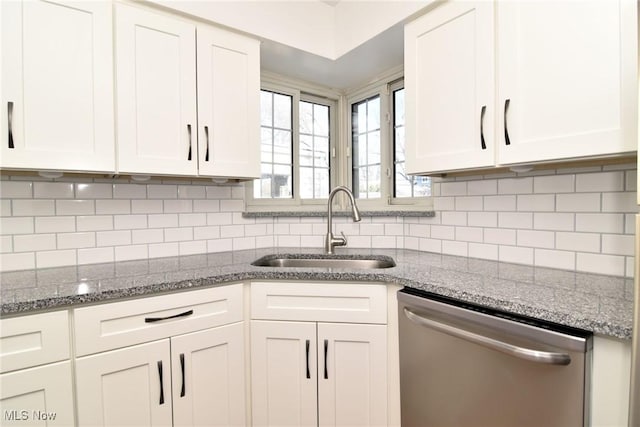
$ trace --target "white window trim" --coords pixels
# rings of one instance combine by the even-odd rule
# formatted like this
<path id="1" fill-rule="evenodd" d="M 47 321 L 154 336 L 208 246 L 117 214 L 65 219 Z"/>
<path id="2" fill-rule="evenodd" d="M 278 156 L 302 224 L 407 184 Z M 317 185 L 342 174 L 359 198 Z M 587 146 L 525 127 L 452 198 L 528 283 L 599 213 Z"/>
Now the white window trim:
<path id="1" fill-rule="evenodd" d="M 303 100 L 330 106 L 331 189 L 340 184 L 352 188 L 352 150 L 351 105 L 379 94 L 381 98 L 381 163 L 388 168 L 389 173 L 382 173 L 381 188 L 382 197 L 378 199 L 358 199 L 357 203 L 361 210 L 378 212 L 383 211 L 433 211 L 433 197 L 393 198 L 393 127 L 391 122 L 393 90 L 400 87 L 404 72 L 401 67 L 386 73 L 367 85 L 349 90 L 343 93 L 302 81 L 263 71 L 261 89 L 292 96 L 293 108 L 292 124 L 294 165 L 293 170 L 294 197 L 290 199 L 257 199 L 253 197 L 253 181 L 245 182 L 245 209 L 249 212 L 314 212 L 326 210 L 327 199 L 300 199 L 298 190 L 299 180 L 298 154 L 299 144 L 299 102 Z M 346 209 L 346 198 L 337 198 L 335 209 Z M 338 163 L 336 159 L 348 159 Z"/>

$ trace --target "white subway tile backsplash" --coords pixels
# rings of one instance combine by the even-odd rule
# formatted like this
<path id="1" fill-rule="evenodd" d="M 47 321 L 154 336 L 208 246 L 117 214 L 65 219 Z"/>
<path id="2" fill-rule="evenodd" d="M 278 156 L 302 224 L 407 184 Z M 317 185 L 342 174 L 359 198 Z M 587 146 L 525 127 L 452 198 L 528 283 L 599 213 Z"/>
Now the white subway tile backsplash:
<path id="1" fill-rule="evenodd" d="M 209 240 L 216 239 L 220 238 L 220 226 L 205 226 L 203 227 L 194 227 L 194 240 Z"/>
<path id="2" fill-rule="evenodd" d="M 488 196 L 484 197 L 484 211 L 516 211 L 516 196 L 510 195 L 505 195 L 503 196 Z"/>
<path id="3" fill-rule="evenodd" d="M 497 245 L 477 243 L 469 243 L 468 248 L 468 256 L 474 258 L 478 258 L 491 260 L 498 261 L 498 247 Z"/>
<path id="4" fill-rule="evenodd" d="M 273 247 L 275 244 L 275 240 L 273 235 L 268 235 L 264 236 L 256 236 L 256 248 L 264 248 Z"/>
<path id="5" fill-rule="evenodd" d="M 75 183 L 75 198 L 82 199 L 107 199 L 113 197 L 113 185 L 104 183 Z"/>
<path id="6" fill-rule="evenodd" d="M 449 211 L 441 212 L 441 223 L 444 225 L 450 225 L 467 226 L 467 212 Z"/>
<path id="7" fill-rule="evenodd" d="M 554 232 L 546 231 L 522 230 L 517 230 L 517 245 L 519 246 L 539 248 L 546 248 L 553 249 L 555 245 L 555 237 Z"/>
<path id="8" fill-rule="evenodd" d="M 207 213 L 207 225 L 228 225 L 233 223 L 231 213 L 225 212 L 218 213 Z"/>
<path id="9" fill-rule="evenodd" d="M 455 197 L 435 197 L 433 201 L 434 205 L 434 209 L 436 212 L 447 211 L 451 211 L 455 210 Z"/>
<path id="10" fill-rule="evenodd" d="M 618 275 L 621 276 L 625 274 L 625 257 L 613 255 L 593 254 L 577 252 L 577 259 L 576 268 L 580 271 L 602 274 Z"/>
<path id="11" fill-rule="evenodd" d="M 638 181 L 637 170 L 633 169 L 635 170 L 632 170 L 626 171 L 625 178 L 625 190 L 630 192 L 634 192 L 637 191 L 637 185 Z"/>
<path id="12" fill-rule="evenodd" d="M 384 224 L 384 235 L 387 236 L 403 236 L 404 234 L 404 225 L 400 223 L 396 223 L 392 224 Z"/>
<path id="13" fill-rule="evenodd" d="M 595 192 L 624 191 L 624 171 L 615 171 L 613 172 L 604 172 L 581 174 L 576 175 L 576 192 Z"/>
<path id="14" fill-rule="evenodd" d="M 276 236 L 276 246 L 283 247 L 292 247 L 297 248 L 301 247 L 301 237 L 298 235 L 280 235 Z M 351 245 L 352 236 L 350 239 L 350 247 Z"/>
<path id="15" fill-rule="evenodd" d="M 122 261 L 140 259 L 144 259 L 149 258 L 149 248 L 151 245 L 131 245 L 127 246 L 119 246 L 115 247 L 115 261 Z M 168 256 L 178 255 L 177 251 L 172 255 L 163 255 Z M 177 243 L 176 246 L 177 249 Z"/>
<path id="16" fill-rule="evenodd" d="M 0 235 L 23 234 L 30 234 L 34 232 L 34 219 L 30 217 L 2 217 L 0 220 Z"/>
<path id="17" fill-rule="evenodd" d="M 474 242 L 483 243 L 483 229 L 476 227 L 455 227 L 455 238 L 457 241 L 470 242 Z"/>
<path id="18" fill-rule="evenodd" d="M 34 182 L 33 185 L 34 198 L 57 199 L 74 199 L 74 183 L 58 182 Z"/>
<path id="19" fill-rule="evenodd" d="M 27 234 L 23 235 L 17 235 L 13 237 L 13 250 L 16 252 L 32 252 L 52 250 L 57 249 L 56 242 L 56 234 Z"/>
<path id="20" fill-rule="evenodd" d="M 442 253 L 442 240 L 437 239 L 425 238 L 418 238 L 417 241 L 417 247 L 412 246 L 406 249 L 413 249 L 428 252 Z M 405 241 L 406 246 L 408 237 Z"/>
<path id="21" fill-rule="evenodd" d="M 231 197 L 231 187 L 227 186 L 208 186 L 205 188 L 206 198 L 209 199 L 217 199 L 215 200 L 230 199 Z"/>
<path id="22" fill-rule="evenodd" d="M 484 230 L 484 242 L 487 243 L 502 245 L 516 245 L 516 230 L 509 229 L 495 228 L 488 228 Z"/>
<path id="23" fill-rule="evenodd" d="M 76 231 L 75 217 L 71 216 L 59 216 L 55 217 L 35 217 L 35 233 L 50 233 L 71 232 Z M 26 233 L 33 233 L 33 219 L 28 219 L 31 224 L 31 231 L 26 231 Z M 0 227 L 3 231 L 5 227 Z M 22 218 L 14 218 L 18 220 Z M 23 233 L 15 233 L 19 235 Z"/>
<path id="24" fill-rule="evenodd" d="M 65 266 L 76 265 L 77 263 L 76 250 L 56 250 L 54 251 L 48 251 L 36 252 L 36 268 L 44 268 Z"/>
<path id="25" fill-rule="evenodd" d="M 630 277 L 634 277 L 635 272 L 636 270 L 635 257 L 626 257 L 626 269 L 625 276 Z"/>
<path id="26" fill-rule="evenodd" d="M 76 216 L 77 227 L 77 231 L 95 231 L 112 230 L 114 226 L 114 217 L 109 215 L 98 215 L 94 216 Z"/>
<path id="27" fill-rule="evenodd" d="M 132 232 L 129 230 L 123 230 L 119 231 L 109 231 L 97 232 L 96 235 L 97 247 L 111 246 L 117 246 L 130 245 L 132 242 Z"/>
<path id="28" fill-rule="evenodd" d="M 635 192 L 618 192 L 614 193 L 602 193 L 602 212 L 618 212 L 622 213 L 627 212 L 637 212 L 638 210 L 636 196 Z"/>
<path id="29" fill-rule="evenodd" d="M 555 244 L 557 249 L 579 252 L 593 252 L 595 253 L 600 252 L 600 245 L 601 239 L 600 234 L 579 232 L 556 232 L 556 242 Z"/>
<path id="30" fill-rule="evenodd" d="M 207 240 L 207 252 L 220 252 L 229 251 L 233 250 L 233 239 L 218 239 L 214 240 Z"/>
<path id="31" fill-rule="evenodd" d="M 155 243 L 164 242 L 164 229 L 140 229 L 138 230 L 131 230 L 131 240 L 133 244 Z"/>
<path id="32" fill-rule="evenodd" d="M 534 213 L 534 229 L 539 230 L 568 231 L 574 231 L 575 225 L 575 213 Z"/>
<path id="33" fill-rule="evenodd" d="M 540 212 L 553 212 L 555 209 L 555 195 L 548 195 L 517 195 L 517 211 Z"/>
<path id="34" fill-rule="evenodd" d="M 113 185 L 113 198 L 120 199 L 147 199 L 147 186 L 142 184 L 131 184 L 117 183 Z"/>
<path id="35" fill-rule="evenodd" d="M 207 244 L 206 240 L 196 240 L 192 241 L 185 241 L 179 242 L 179 255 L 187 255 L 202 254 L 207 252 Z"/>
<path id="36" fill-rule="evenodd" d="M 164 200 L 163 203 L 165 213 L 188 213 L 193 212 L 193 204 L 192 200 L 185 200 L 179 199 L 181 200 Z"/>
<path id="37" fill-rule="evenodd" d="M 131 201 L 126 199 L 121 200 L 117 200 L 95 200 L 96 214 L 100 215 L 127 214 L 131 213 Z M 85 213 L 78 213 L 81 214 L 87 214 Z"/>
<path id="38" fill-rule="evenodd" d="M 220 200 L 220 211 L 223 212 L 234 212 L 243 211 L 244 209 L 244 201 L 242 200 Z"/>
<path id="39" fill-rule="evenodd" d="M 74 233 L 63 233 L 57 234 L 57 249 L 72 249 L 94 247 L 96 246 L 96 237 L 94 232 L 78 232 Z"/>
<path id="40" fill-rule="evenodd" d="M 35 260 L 35 253 L 31 252 L 26 253 L 14 253 L 0 254 L 0 269 L 3 271 L 32 269 L 36 267 Z"/>
<path id="41" fill-rule="evenodd" d="M 12 200 L 8 199 L 0 199 L 0 216 L 3 217 L 8 217 L 12 215 L 12 211 L 11 206 L 12 204 Z"/>
<path id="42" fill-rule="evenodd" d="M 114 229 L 118 230 L 125 229 L 142 229 L 147 228 L 147 215 L 114 215 Z"/>
<path id="43" fill-rule="evenodd" d="M 497 227 L 498 216 L 496 212 L 468 212 L 468 225 L 475 227 Z"/>
<path id="44" fill-rule="evenodd" d="M 147 187 L 147 199 L 177 199 L 177 185 L 157 184 L 148 184 Z"/>
<path id="45" fill-rule="evenodd" d="M 572 174 L 568 175 L 537 176 L 533 178 L 533 183 L 534 193 L 547 193 L 551 194 L 556 193 L 570 193 L 574 192 L 575 186 L 575 175 Z"/>
<path id="46" fill-rule="evenodd" d="M 607 254 L 621 255 L 634 256 L 635 249 L 634 246 L 635 240 L 634 236 L 630 235 L 618 235 L 602 234 L 602 253 Z"/>
<path id="47" fill-rule="evenodd" d="M 479 196 L 461 196 L 455 198 L 455 210 L 460 211 L 483 211 L 483 198 Z"/>
<path id="48" fill-rule="evenodd" d="M 105 248 L 100 248 L 78 249 L 77 254 L 77 260 L 79 265 L 98 263 L 113 262 L 114 260 L 114 247 L 103 247 Z"/>
<path id="49" fill-rule="evenodd" d="M 519 177 L 517 178 L 512 178 L 502 179 L 498 181 L 498 194 L 528 194 L 533 192 L 533 177 Z"/>
<path id="50" fill-rule="evenodd" d="M 635 220 L 636 214 L 625 214 L 625 229 L 624 233 L 627 234 L 634 234 L 637 232 L 636 227 L 636 222 Z"/>
<path id="51" fill-rule="evenodd" d="M 442 243 L 442 253 L 444 254 L 460 256 L 468 256 L 468 243 L 464 242 L 444 240 Z"/>
<path id="52" fill-rule="evenodd" d="M 96 212 L 96 202 L 108 202 L 106 201 L 98 200 L 94 202 L 94 200 L 81 200 L 76 199 L 72 200 L 56 200 L 56 215 L 90 215 L 95 213 L 102 214 L 107 214 L 118 213 L 120 212 L 104 211 L 100 211 Z"/>
<path id="53" fill-rule="evenodd" d="M 152 244 L 148 245 L 148 250 L 149 258 L 157 258 L 175 256 L 179 256 L 179 243 L 175 242 L 176 243 L 164 243 Z"/>
<path id="54" fill-rule="evenodd" d="M 497 195 L 497 179 L 486 179 L 484 180 L 479 180 L 469 181 L 467 184 L 467 193 L 469 196 L 480 195 Z"/>
<path id="55" fill-rule="evenodd" d="M 624 214 L 616 214 L 600 213 L 588 214 L 578 213 L 576 216 L 576 231 L 586 232 L 609 233 L 623 233 L 624 229 Z"/>
<path id="56" fill-rule="evenodd" d="M 499 248 L 499 260 L 504 262 L 533 265 L 534 255 L 534 250 L 531 248 L 526 248 L 514 246 L 502 246 L 502 244 Z"/>
<path id="57" fill-rule="evenodd" d="M 574 270 L 576 264 L 574 252 L 563 251 L 542 249 L 535 249 L 534 253 L 536 266 L 561 269 Z"/>
<path id="58" fill-rule="evenodd" d="M 386 236 L 372 236 L 371 245 L 372 249 L 373 248 L 389 249 L 387 248 L 396 249 L 396 240 L 395 236 Z"/>
<path id="59" fill-rule="evenodd" d="M 409 224 L 409 232 L 408 234 L 413 237 L 418 237 L 425 238 L 430 237 L 431 227 L 432 226 L 421 224 Z"/>
<path id="60" fill-rule="evenodd" d="M 196 185 L 179 185 L 177 190 L 179 199 L 205 199 L 206 195 L 205 187 Z"/>
<path id="61" fill-rule="evenodd" d="M 219 200 L 193 200 L 193 212 L 220 212 L 220 204 Z"/>
<path id="62" fill-rule="evenodd" d="M 245 236 L 249 237 L 252 236 L 263 236 L 267 234 L 267 229 L 266 224 L 253 224 L 251 225 L 247 225 L 244 227 L 245 231 Z M 305 232 L 300 234 L 311 234 L 311 224 L 306 224 L 309 225 L 309 233 Z M 303 224 L 297 224 L 299 226 Z"/>
<path id="63" fill-rule="evenodd" d="M 131 212 L 134 214 L 144 214 L 159 213 L 163 213 L 163 200 L 148 200 L 144 199 L 142 200 L 131 200 Z"/>
<path id="64" fill-rule="evenodd" d="M 148 216 L 148 228 L 161 228 L 178 227 L 178 214 L 153 214 Z"/>
<path id="65" fill-rule="evenodd" d="M 384 225 L 382 224 L 363 224 L 359 227 L 360 231 L 360 235 L 368 235 L 372 236 L 383 235 L 384 233 Z"/>
<path id="66" fill-rule="evenodd" d="M 238 238 L 233 238 L 233 250 L 242 250 L 255 249 L 256 246 L 255 241 L 255 237 L 242 237 Z"/>
<path id="67" fill-rule="evenodd" d="M 8 235 L 9 236 L 0 236 L 0 253 L 10 253 L 14 251 L 13 243 L 13 239 L 12 236 Z"/>
<path id="68" fill-rule="evenodd" d="M 33 198 L 33 182 L 7 181 L 0 181 L 0 198 L 5 199 L 14 199 Z"/>
<path id="69" fill-rule="evenodd" d="M 356 235 L 352 236 L 348 236 L 348 247 L 365 248 L 371 248 L 372 242 L 372 237 L 370 236 L 359 236 Z M 318 246 L 321 247 L 323 246 Z"/>
<path id="70" fill-rule="evenodd" d="M 556 197 L 556 210 L 560 212 L 599 212 L 601 208 L 601 193 L 572 193 L 568 194 L 558 194 Z"/>
<path id="71" fill-rule="evenodd" d="M 310 235 L 314 234 L 313 231 L 313 225 L 308 223 L 295 223 L 290 225 L 289 224 L 289 229 L 288 233 L 290 234 L 297 235 Z M 246 229 L 250 228 L 248 226 L 244 228 Z"/>
<path id="72" fill-rule="evenodd" d="M 220 227 L 220 233 L 222 238 L 244 237 L 244 226 L 238 225 L 225 225 Z"/>
<path id="73" fill-rule="evenodd" d="M 519 213 L 505 212 L 498 212 L 498 224 L 500 228 L 510 228 L 529 229 L 533 227 L 533 214 L 531 213 L 517 212 Z"/>
<path id="74" fill-rule="evenodd" d="M 436 225 L 432 225 L 430 229 L 430 237 L 434 239 L 438 239 L 455 240 L 455 226 Z"/>
<path id="75" fill-rule="evenodd" d="M 183 214 L 179 214 L 179 227 L 203 226 L 207 225 L 207 217 L 206 213 L 187 213 Z"/>
<path id="76" fill-rule="evenodd" d="M 165 242 L 169 242 L 186 241 L 193 240 L 193 229 L 189 227 L 185 228 L 168 228 L 164 230 L 165 238 Z"/>
<path id="77" fill-rule="evenodd" d="M 467 182 L 442 182 L 440 185 L 441 196 L 463 196 L 467 195 Z"/>
<path id="78" fill-rule="evenodd" d="M 40 216 L 55 215 L 55 205 L 54 200 L 38 199 L 18 199 L 12 201 L 12 214 L 14 217 L 21 216 Z"/>

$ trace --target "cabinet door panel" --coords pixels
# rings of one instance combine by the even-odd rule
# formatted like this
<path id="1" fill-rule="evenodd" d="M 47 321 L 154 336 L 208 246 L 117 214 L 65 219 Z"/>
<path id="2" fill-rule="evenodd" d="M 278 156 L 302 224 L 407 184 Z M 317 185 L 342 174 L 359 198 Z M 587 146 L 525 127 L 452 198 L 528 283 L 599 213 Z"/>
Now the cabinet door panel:
<path id="1" fill-rule="evenodd" d="M 420 173 L 488 166 L 494 164 L 493 124 L 494 120 L 493 7 L 491 2 L 474 3 L 470 2 L 458 3 L 454 2 L 444 4 L 405 27 L 405 74 L 407 131 L 407 172 Z"/>
<path id="2" fill-rule="evenodd" d="M 387 342 L 386 325 L 343 324 L 329 324 L 319 323 L 318 328 L 318 383 L 319 426 L 378 426 L 387 424 Z"/>
<path id="3" fill-rule="evenodd" d="M 107 426 L 131 426 L 135 425 L 172 426 L 170 358 L 169 339 L 76 359 L 78 417 L 79 425 Z M 159 363 L 163 365 L 160 373 Z"/>
<path id="4" fill-rule="evenodd" d="M 199 175 L 259 178 L 260 174 L 259 143 L 259 100 L 260 80 L 259 57 L 259 42 L 223 30 L 198 27 L 198 111 L 199 133 Z"/>
<path id="5" fill-rule="evenodd" d="M 252 383 L 252 408 L 253 426 L 317 426 L 317 379 L 315 370 L 316 362 L 316 323 L 259 321 L 251 321 L 251 361 Z M 307 353 L 307 342 L 309 346 Z"/>
<path id="6" fill-rule="evenodd" d="M 116 4 L 116 58 L 118 129 L 118 168 L 120 172 L 157 174 L 192 175 L 197 174 L 197 155 L 195 47 L 195 28 L 192 24 L 168 17 L 121 4 Z"/>
<path id="7" fill-rule="evenodd" d="M 634 151 L 637 147 L 637 131 L 633 121 L 637 119 L 637 95 L 636 6 L 634 1 L 618 0 L 617 1 L 501 2 L 497 4 L 498 60 L 498 89 L 499 163 L 503 164 L 598 155 Z M 510 145 L 506 145 L 505 116 Z"/>
<path id="8" fill-rule="evenodd" d="M 234 324 L 171 338 L 172 355 L 173 413 L 174 426 L 245 426 L 245 415 L 244 336 L 242 323 Z"/>
<path id="9" fill-rule="evenodd" d="M 74 425 L 73 396 L 70 361 L 63 362 L 14 372 L 7 374 L 0 375 L 0 414 L 3 426 L 67 426 Z"/>
<path id="10" fill-rule="evenodd" d="M 112 13 L 109 2 L 14 1 L 2 3 L 2 105 L 0 118 L 2 139 L 2 167 L 37 169 L 54 169 L 78 171 L 115 171 L 113 96 Z M 10 148 L 9 134 L 15 148 Z"/>

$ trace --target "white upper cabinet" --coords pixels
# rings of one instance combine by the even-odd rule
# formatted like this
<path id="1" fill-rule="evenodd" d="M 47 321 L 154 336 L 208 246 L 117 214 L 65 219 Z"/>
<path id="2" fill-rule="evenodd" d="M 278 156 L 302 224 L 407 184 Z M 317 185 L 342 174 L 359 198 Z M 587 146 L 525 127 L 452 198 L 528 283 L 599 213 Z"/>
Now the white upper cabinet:
<path id="1" fill-rule="evenodd" d="M 494 57 L 493 4 L 489 2 L 453 2 L 444 4 L 405 27 L 405 73 L 406 103 L 407 137 L 407 170 L 411 173 L 420 173 L 490 166 L 494 164 Z"/>
<path id="2" fill-rule="evenodd" d="M 1 102 L 0 115 L 1 153 L 0 168 L 84 171 L 113 171 L 115 167 L 113 98 L 112 9 L 111 2 L 21 1 L 4 1 L 0 3 L 1 25 Z"/>
<path id="3" fill-rule="evenodd" d="M 499 138 L 498 164 L 507 164 L 634 152 L 637 148 L 637 21 L 636 2 L 632 0 L 560 1 L 546 2 L 518 1 L 497 3 L 498 62 L 497 98 Z"/>
<path id="4" fill-rule="evenodd" d="M 506 165 L 617 155 L 634 152 L 637 148 L 637 7 L 633 0 L 605 1 L 516 1 L 444 3 L 405 27 L 405 73 L 407 108 L 407 168 L 410 173 L 434 173 Z"/>
<path id="5" fill-rule="evenodd" d="M 116 69 L 117 105 L 118 172 L 125 173 L 183 175 L 197 175 L 196 72 L 195 26 L 188 22 L 122 4 L 116 4 Z"/>
<path id="6" fill-rule="evenodd" d="M 197 27 L 198 85 L 198 128 L 199 174 L 210 176 L 259 178 L 260 174 L 259 100 L 260 86 L 259 41 L 222 30 L 209 27 Z"/>

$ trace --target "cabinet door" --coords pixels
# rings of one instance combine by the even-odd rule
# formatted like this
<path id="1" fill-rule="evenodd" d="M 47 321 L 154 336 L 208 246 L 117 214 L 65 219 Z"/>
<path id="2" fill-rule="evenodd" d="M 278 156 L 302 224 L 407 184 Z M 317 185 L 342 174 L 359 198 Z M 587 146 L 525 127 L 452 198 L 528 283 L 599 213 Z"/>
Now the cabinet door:
<path id="1" fill-rule="evenodd" d="M 207 27 L 199 27 L 197 31 L 198 83 L 198 119 L 199 171 L 200 175 L 247 178 L 260 178 L 259 100 L 260 88 L 259 42 L 224 30 Z"/>
<path id="2" fill-rule="evenodd" d="M 252 414 L 254 426 L 317 426 L 316 331 L 316 323 L 264 321 L 251 321 L 251 361 L 252 383 Z"/>
<path id="3" fill-rule="evenodd" d="M 444 4 L 405 27 L 406 148 L 407 152 L 406 160 L 408 173 L 427 173 L 476 167 L 490 166 L 494 164 L 494 55 L 493 4 L 489 2 L 453 2 Z"/>
<path id="4" fill-rule="evenodd" d="M 497 2 L 498 96 L 498 163 L 505 164 L 629 152 L 637 149 L 637 51 L 636 2 L 632 0 L 613 0 L 609 1 Z"/>
<path id="5" fill-rule="evenodd" d="M 40 367 L 22 370 L 0 375 L 0 414 L 3 426 L 69 426 L 74 425 L 73 392 L 70 361 L 46 365 Z"/>
<path id="6" fill-rule="evenodd" d="M 75 2 L 55 1 L 4 1 L 0 3 L 2 52 L 1 79 L 0 136 L 1 134 L 0 167 L 7 168 L 82 171 L 115 171 L 113 92 L 112 11 L 110 2 Z"/>
<path id="7" fill-rule="evenodd" d="M 173 414 L 174 426 L 245 426 L 245 420 L 245 367 L 243 322 L 206 330 L 176 337 L 171 339 L 173 399 Z"/>
<path id="8" fill-rule="evenodd" d="M 191 24 L 178 19 L 116 3 L 116 61 L 117 107 L 118 170 L 123 173 L 193 175 L 197 174 L 197 159 L 195 27 Z"/>
<path id="9" fill-rule="evenodd" d="M 387 425 L 387 348 L 386 325 L 346 324 L 331 324 L 319 323 L 318 328 L 318 384 L 319 426 L 376 426 Z"/>
<path id="10" fill-rule="evenodd" d="M 76 359 L 77 404 L 78 420 L 79 425 L 108 426 L 171 426 L 172 422 L 171 393 L 170 354 L 169 339 L 163 340 Z"/>

